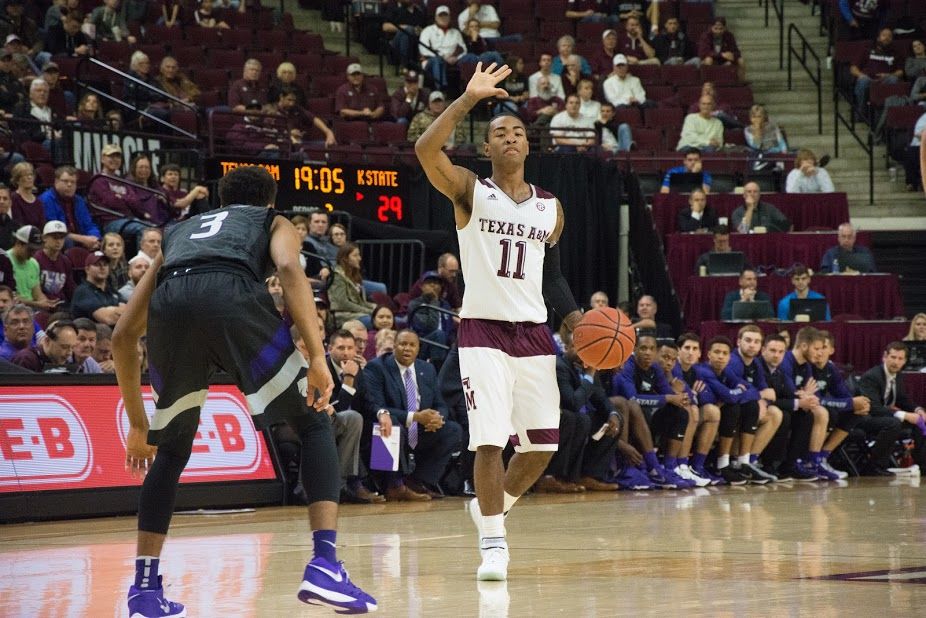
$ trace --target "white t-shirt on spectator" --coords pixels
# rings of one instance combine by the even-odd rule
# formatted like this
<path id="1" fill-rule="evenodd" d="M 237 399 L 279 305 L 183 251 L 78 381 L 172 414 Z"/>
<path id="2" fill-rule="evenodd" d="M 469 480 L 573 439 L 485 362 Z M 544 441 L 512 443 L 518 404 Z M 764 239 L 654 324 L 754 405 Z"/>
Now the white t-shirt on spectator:
<path id="1" fill-rule="evenodd" d="M 547 77 L 550 83 L 552 96 L 565 99 L 565 93 L 563 88 L 561 76 L 551 72 Z M 538 82 L 542 74 L 539 70 L 528 77 L 529 97 L 539 97 Z"/>
<path id="2" fill-rule="evenodd" d="M 469 12 L 469 8 L 464 9 L 458 16 L 458 23 L 460 31 L 465 31 L 466 24 L 471 18 L 475 18 L 481 24 L 486 22 L 491 23 L 499 23 L 500 19 L 495 8 L 491 5 L 487 4 L 482 4 L 474 16 L 470 17 Z M 499 29 L 480 27 L 480 36 L 484 38 L 497 38 L 501 36 Z"/>
<path id="3" fill-rule="evenodd" d="M 445 59 L 453 55 L 459 51 L 459 48 L 466 49 L 462 33 L 457 29 L 450 27 L 445 31 L 440 28 L 435 23 L 423 29 L 419 38 L 419 52 L 422 57 L 429 58 L 435 55 L 430 49 L 436 50 L 440 57 Z"/>
<path id="4" fill-rule="evenodd" d="M 590 140 L 590 143 L 594 143 L 595 134 L 590 131 L 570 131 L 567 129 L 589 129 L 594 130 L 595 126 L 595 120 L 587 118 L 580 113 L 576 118 L 571 117 L 568 112 L 564 110 L 556 114 L 552 119 L 550 123 L 550 133 L 552 137 L 557 138 L 581 140 Z"/>
<path id="5" fill-rule="evenodd" d="M 592 123 L 596 122 L 600 116 L 601 104 L 593 99 L 586 101 L 582 101 L 580 98 L 580 108 L 579 113 L 583 116 L 591 119 Z"/>
<path id="6" fill-rule="evenodd" d="M 638 104 L 646 101 L 646 93 L 639 78 L 629 74 L 622 80 L 617 76 L 613 74 L 604 81 L 603 86 L 605 98 L 615 106 L 625 105 L 629 105 L 631 97 L 635 98 Z"/>

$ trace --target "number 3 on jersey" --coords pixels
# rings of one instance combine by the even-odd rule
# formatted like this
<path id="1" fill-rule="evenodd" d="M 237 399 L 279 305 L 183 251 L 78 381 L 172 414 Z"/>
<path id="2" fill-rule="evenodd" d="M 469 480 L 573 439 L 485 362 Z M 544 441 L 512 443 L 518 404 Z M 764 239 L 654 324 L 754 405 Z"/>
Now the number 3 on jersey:
<path id="1" fill-rule="evenodd" d="M 210 237 L 215 235 L 220 231 L 223 222 L 228 215 L 228 211 L 222 211 L 214 214 L 203 215 L 201 218 L 201 228 L 203 231 L 196 232 L 190 235 L 189 239 L 201 239 Z"/>
<path id="2" fill-rule="evenodd" d="M 513 243 L 517 253 L 515 268 L 513 274 L 509 269 L 509 264 L 512 242 L 510 238 L 500 239 L 499 243 L 502 247 L 501 262 L 500 267 L 496 273 L 500 277 L 519 279 L 523 280 L 525 277 L 525 265 L 527 244 L 526 241 L 518 241 Z"/>

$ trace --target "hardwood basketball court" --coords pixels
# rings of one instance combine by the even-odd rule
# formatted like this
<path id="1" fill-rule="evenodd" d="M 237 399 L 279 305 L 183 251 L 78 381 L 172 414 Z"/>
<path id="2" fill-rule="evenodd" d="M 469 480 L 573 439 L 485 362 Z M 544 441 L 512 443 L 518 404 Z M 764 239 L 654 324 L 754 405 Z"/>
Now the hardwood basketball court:
<path id="1" fill-rule="evenodd" d="M 854 479 L 842 484 L 788 484 L 759 487 L 563 496 L 541 495 L 522 498 L 508 520 L 512 558 L 508 583 L 476 583 L 477 552 L 474 528 L 458 497 L 428 503 L 343 506 L 338 550 L 354 581 L 376 597 L 383 616 L 628 616 L 651 615 L 772 616 L 915 616 L 926 609 L 926 504 L 918 478 L 892 480 Z M 186 604 L 189 617 L 286 616 L 332 615 L 330 610 L 303 605 L 294 596 L 311 546 L 304 507 L 287 507 L 236 514 L 175 516 L 163 558 L 167 597 Z M 133 574 L 135 518 L 125 517 L 0 527 L 0 616 L 12 618 L 55 616 L 125 616 L 125 594 Z"/>

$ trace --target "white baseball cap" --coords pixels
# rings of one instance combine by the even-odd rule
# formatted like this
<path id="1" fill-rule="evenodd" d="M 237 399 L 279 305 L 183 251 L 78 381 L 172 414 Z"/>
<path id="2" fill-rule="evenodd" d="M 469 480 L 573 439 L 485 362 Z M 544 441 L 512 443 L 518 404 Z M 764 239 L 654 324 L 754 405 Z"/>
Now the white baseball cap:
<path id="1" fill-rule="evenodd" d="M 613 66 L 622 65 L 626 65 L 628 64 L 626 56 L 623 54 L 618 54 L 614 56 L 613 61 Z"/>
<path id="2" fill-rule="evenodd" d="M 49 220 L 45 225 L 42 232 L 43 236 L 54 234 L 67 234 L 67 227 L 64 222 L 57 220 Z"/>

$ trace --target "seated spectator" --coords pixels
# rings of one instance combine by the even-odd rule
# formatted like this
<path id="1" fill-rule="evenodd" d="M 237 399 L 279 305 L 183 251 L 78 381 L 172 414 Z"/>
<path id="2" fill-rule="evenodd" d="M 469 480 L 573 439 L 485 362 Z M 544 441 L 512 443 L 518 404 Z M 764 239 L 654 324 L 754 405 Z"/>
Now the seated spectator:
<path id="1" fill-rule="evenodd" d="M 45 224 L 45 214 L 42 202 L 35 196 L 35 171 L 31 163 L 23 161 L 14 165 L 11 171 L 11 183 L 15 190 L 11 195 L 12 206 L 11 211 L 12 219 L 21 225 L 32 225 L 41 229 Z"/>
<path id="2" fill-rule="evenodd" d="M 560 76 L 563 84 L 563 88 L 566 96 L 577 93 L 579 84 L 584 77 L 581 70 L 580 56 L 574 54 L 569 57 Z"/>
<path id="3" fill-rule="evenodd" d="M 371 327 L 368 331 L 367 344 L 364 350 L 364 356 L 367 360 L 371 360 L 380 355 L 376 353 L 376 339 L 379 332 L 386 330 L 395 330 L 396 326 L 394 313 L 388 306 L 382 305 L 377 305 L 372 312 L 370 316 Z"/>
<path id="4" fill-rule="evenodd" d="M 256 102 L 259 109 L 267 103 L 267 90 L 261 86 L 260 82 L 262 67 L 261 63 L 253 58 L 248 58 L 243 67 L 242 78 L 231 83 L 228 90 L 228 105 L 234 112 L 241 113 L 245 112 L 248 104 Z"/>
<path id="5" fill-rule="evenodd" d="M 342 247 L 348 241 L 346 228 L 341 223 L 334 223 L 329 228 L 328 234 L 331 244 L 338 248 Z"/>
<path id="6" fill-rule="evenodd" d="M 218 18 L 217 14 L 213 10 L 213 0 L 200 0 L 200 5 L 193 13 L 193 22 L 198 26 L 208 28 L 229 29 L 230 27 L 228 23 Z"/>
<path id="7" fill-rule="evenodd" d="M 338 88 L 335 94 L 335 110 L 343 120 L 381 120 L 385 113 L 385 107 L 382 102 L 382 94 L 372 87 L 366 84 L 361 65 L 357 63 L 353 63 L 347 66 L 347 82 Z"/>
<path id="8" fill-rule="evenodd" d="M 604 0 L 568 0 L 565 14 L 565 18 L 581 22 L 616 22 L 618 17 L 609 15 L 608 3 Z"/>
<path id="9" fill-rule="evenodd" d="M 157 225 L 164 225 L 171 217 L 169 206 L 164 200 L 162 196 L 153 192 L 160 190 L 153 168 L 153 164 L 150 156 L 142 152 L 133 156 L 129 164 L 127 180 L 152 190 L 150 193 L 136 188 L 139 211 L 146 214 L 146 220 Z"/>
<path id="10" fill-rule="evenodd" d="M 160 252 L 163 239 L 163 232 L 158 228 L 148 227 L 143 231 L 140 243 L 138 248 L 140 252 L 145 254 L 153 261 Z"/>
<path id="11" fill-rule="evenodd" d="M 93 357 L 96 346 L 96 340 L 97 334 L 96 325 L 92 320 L 85 318 L 77 318 L 73 323 L 77 333 L 77 337 L 76 342 L 72 350 L 73 356 L 73 362 L 76 368 L 76 373 L 87 374 L 98 374 L 102 373 L 102 369 Z"/>
<path id="12" fill-rule="evenodd" d="M 602 308 L 609 307 L 609 298 L 607 294 L 603 291 L 597 291 L 592 294 L 590 298 L 589 305 L 590 309 L 597 309 Z"/>
<path id="13" fill-rule="evenodd" d="M 324 210 L 311 213 L 308 225 L 308 235 L 303 244 L 307 244 L 310 251 L 320 255 L 328 261 L 330 265 L 329 268 L 333 268 L 336 262 L 339 250 L 338 246 L 333 244 L 331 237 L 328 234 L 329 230 L 330 220 L 328 212 Z M 326 278 L 326 275 L 321 278 Z"/>
<path id="14" fill-rule="evenodd" d="M 187 218 L 191 214 L 197 214 L 209 210 L 207 203 L 194 210 L 194 203 L 203 200 L 209 200 L 209 191 L 204 185 L 195 185 L 188 192 L 180 187 L 180 167 L 176 164 L 169 163 L 160 167 L 161 190 L 165 192 L 169 201 L 171 219 L 180 220 Z"/>
<path id="15" fill-rule="evenodd" d="M 878 29 L 884 22 L 886 15 L 888 3 L 884 0 L 838 0 L 838 8 L 841 19 L 838 24 L 839 39 L 848 38 L 853 40 L 870 39 L 876 36 Z"/>
<path id="16" fill-rule="evenodd" d="M 30 307 L 18 301 L 9 307 L 3 315 L 4 337 L 0 347 L 0 359 L 10 361 L 19 352 L 26 349 L 32 344 L 36 329 L 34 321 L 34 312 Z"/>
<path id="17" fill-rule="evenodd" d="M 547 92 L 550 96 L 557 97 L 564 100 L 565 96 L 561 76 L 551 70 L 553 59 L 552 55 L 548 53 L 542 53 L 539 58 L 539 69 L 528 77 L 529 94 L 531 98 L 541 96 L 540 91 L 539 82 L 542 77 L 546 77 L 548 86 Z M 612 70 L 609 65 L 608 71 Z"/>
<path id="18" fill-rule="evenodd" d="M 733 306 L 735 302 L 759 302 L 766 301 L 771 305 L 771 297 L 766 293 L 757 289 L 758 280 L 756 272 L 750 268 L 745 268 L 739 276 L 738 285 L 738 289 L 729 292 L 725 295 L 721 312 L 721 320 L 733 320 Z"/>
<path id="19" fill-rule="evenodd" d="M 719 99 L 719 94 L 714 83 L 715 82 L 707 81 L 702 84 L 702 89 L 696 98 L 691 104 L 688 109 L 688 113 L 698 113 L 700 110 L 700 98 L 705 95 L 709 95 L 713 98 L 714 102 L 713 110 L 711 115 L 721 121 L 725 129 L 740 129 L 744 128 L 744 124 L 738 119 L 733 110 Z"/>
<path id="20" fill-rule="evenodd" d="M 573 152 L 585 152 L 594 146 L 596 141 L 595 132 L 595 122 L 581 115 L 580 110 L 580 100 L 577 94 L 571 94 L 567 97 L 565 110 L 558 113 L 550 120 L 550 133 L 556 152 L 568 153 Z"/>
<path id="21" fill-rule="evenodd" d="M 445 253 L 439 256 L 437 263 L 437 272 L 443 280 L 441 297 L 455 312 L 459 312 L 462 305 L 462 297 L 457 282 L 460 271 L 459 261 L 453 253 Z M 424 275 L 432 271 L 426 271 L 409 290 L 409 298 L 414 299 L 422 294 L 422 285 L 424 281 Z"/>
<path id="22" fill-rule="evenodd" d="M 297 71 L 293 63 L 287 61 L 279 64 L 276 70 L 276 74 L 271 80 L 267 92 L 267 100 L 271 102 L 279 101 L 281 91 L 285 87 L 289 89 L 295 96 L 295 104 L 300 108 L 305 108 L 307 103 L 307 97 L 304 88 L 296 83 Z"/>
<path id="23" fill-rule="evenodd" d="M 12 363 L 38 373 L 75 373 L 78 367 L 71 362 L 72 351 L 77 339 L 77 332 L 71 320 L 59 320 L 51 323 L 44 330 L 45 336 L 40 339 L 36 345 L 19 351 L 11 358 Z"/>
<path id="24" fill-rule="evenodd" d="M 723 137 L 724 126 L 722 122 L 713 115 L 715 105 L 714 98 L 709 95 L 702 95 L 699 100 L 699 112 L 686 114 L 676 150 L 680 151 L 695 148 L 703 152 L 711 152 L 722 149 L 724 144 Z"/>
<path id="25" fill-rule="evenodd" d="M 593 122 L 598 122 L 600 115 L 601 103 L 597 101 L 593 98 L 594 92 L 594 83 L 592 79 L 583 78 L 580 82 L 576 93 L 579 97 L 580 101 L 580 114 Z"/>
<path id="26" fill-rule="evenodd" d="M 22 102 L 27 100 L 27 94 L 19 75 L 14 62 L 12 53 L 0 48 L 0 110 L 10 115 L 13 111 Z"/>
<path id="27" fill-rule="evenodd" d="M 822 257 L 820 268 L 820 272 L 825 273 L 868 273 L 877 272 L 873 254 L 867 247 L 856 245 L 856 230 L 850 222 L 841 223 L 838 229 L 838 245 L 827 250 Z"/>
<path id="28" fill-rule="evenodd" d="M 74 266 L 69 258 L 62 253 L 68 230 L 62 221 L 49 221 L 44 227 L 42 236 L 43 242 L 42 249 L 35 253 L 34 258 L 40 266 L 40 283 L 43 294 L 50 300 L 65 304 L 69 303 L 76 287 L 76 283 L 73 273 Z"/>
<path id="29" fill-rule="evenodd" d="M 900 64 L 900 57 L 893 44 L 893 31 L 889 28 L 882 28 L 879 32 L 876 39 L 870 48 L 861 53 L 849 68 L 850 73 L 855 80 L 854 90 L 855 102 L 860 113 L 866 113 L 868 100 L 868 92 L 873 81 L 885 84 L 897 83 L 903 76 L 903 68 Z"/>
<path id="30" fill-rule="evenodd" d="M 54 0 L 46 11 L 44 17 L 43 26 L 46 31 L 51 28 L 58 25 L 62 22 L 63 16 L 73 11 L 80 13 L 81 0 Z"/>
<path id="31" fill-rule="evenodd" d="M 12 214 L 12 206 L 11 191 L 7 186 L 0 183 L 0 251 L 5 251 L 11 248 L 13 244 L 13 235 L 22 225 L 13 219 Z"/>
<path id="32" fill-rule="evenodd" d="M 93 357 L 95 361 L 99 364 L 103 373 L 115 374 L 114 364 L 112 357 L 112 327 L 106 324 L 97 323 L 97 344 L 94 350 Z"/>
<path id="33" fill-rule="evenodd" d="M 525 107 L 524 113 L 527 120 L 537 127 L 544 127 L 549 126 L 550 120 L 566 106 L 563 98 L 555 95 L 550 78 L 545 75 L 541 75 L 537 83 L 537 95 L 529 98 Z M 559 76 L 555 76 L 558 80 Z"/>
<path id="34" fill-rule="evenodd" d="M 579 485 L 590 491 L 616 491 L 619 485 L 610 481 L 609 465 L 614 456 L 623 421 L 622 417 L 608 397 L 598 372 L 583 363 L 576 352 L 571 332 L 563 331 L 564 354 L 556 358 L 557 382 L 559 387 L 561 415 L 560 430 L 560 448 L 546 469 L 553 483 L 545 476 L 538 481 L 539 489 L 552 486 L 553 491 L 573 493 L 576 489 L 570 485 Z M 588 435 L 606 425 L 607 429 L 599 439 L 588 441 Z M 568 457 L 569 452 L 577 452 L 578 456 Z"/>
<path id="35" fill-rule="evenodd" d="M 500 28 L 501 22 L 495 7 L 488 3 L 482 2 L 478 0 L 469 0 L 466 8 L 461 11 L 458 16 L 458 26 L 461 31 L 466 32 L 470 21 L 475 21 L 479 27 L 479 36 L 487 40 L 495 40 L 501 38 Z"/>
<path id="36" fill-rule="evenodd" d="M 85 199 L 76 193 L 77 185 L 77 169 L 71 166 L 61 166 L 56 168 L 54 186 L 48 189 L 40 195 L 39 199 L 42 203 L 46 220 L 56 220 L 63 221 L 68 227 L 68 240 L 90 250 L 99 249 L 101 233 L 91 218 Z"/>
<path id="37" fill-rule="evenodd" d="M 262 158 L 279 158 L 281 151 L 288 155 L 292 147 L 292 136 L 286 126 L 287 121 L 281 117 L 273 118 L 260 114 L 262 106 L 259 100 L 255 98 L 244 105 L 246 113 L 229 129 L 225 136 L 226 146 L 230 151 L 241 152 Z"/>
<path id="38" fill-rule="evenodd" d="M 155 79 L 155 84 L 162 90 L 181 101 L 191 104 L 195 104 L 197 97 L 201 94 L 198 86 L 179 70 L 179 63 L 173 56 L 165 56 L 162 60 L 159 67 L 159 74 Z M 183 107 L 172 101 L 171 106 L 183 109 Z"/>
<path id="39" fill-rule="evenodd" d="M 921 142 L 924 131 L 926 131 L 926 111 L 918 119 L 914 127 L 912 138 L 910 144 L 906 149 L 904 153 L 905 182 L 907 191 L 918 191 L 923 186 L 921 158 Z"/>
<path id="40" fill-rule="evenodd" d="M 726 253 L 732 251 L 730 240 L 730 228 L 726 225 L 718 225 L 712 230 L 713 238 L 713 244 L 711 250 L 700 255 L 697 260 L 695 266 L 695 274 L 705 275 L 710 274 L 708 271 L 709 253 Z"/>
<path id="41" fill-rule="evenodd" d="M 427 129 L 439 115 L 443 113 L 447 106 L 443 92 L 434 91 L 429 94 L 427 109 L 416 114 L 409 125 L 406 139 L 410 142 L 415 142 Z M 466 132 L 464 128 L 464 123 L 457 123 L 453 132 L 445 143 L 446 148 L 456 148 L 466 143 Z"/>
<path id="42" fill-rule="evenodd" d="M 689 206 L 679 212 L 677 216 L 677 230 L 680 232 L 708 232 L 714 229 L 719 224 L 719 220 L 713 208 L 707 204 L 707 194 L 701 189 L 694 189 L 689 196 Z"/>
<path id="43" fill-rule="evenodd" d="M 591 67 L 586 59 L 579 55 L 575 54 L 575 39 L 569 35 L 563 35 L 558 39 L 557 44 L 558 55 L 552 59 L 551 70 L 555 75 L 563 75 L 567 66 L 570 62 L 572 56 L 576 56 L 578 73 L 584 76 L 591 76 L 592 72 Z"/>
<path id="44" fill-rule="evenodd" d="M 664 31 L 653 38 L 653 46 L 655 50 L 657 59 L 664 65 L 673 65 L 686 64 L 700 66 L 700 59 L 696 55 L 693 43 L 680 28 L 680 20 L 676 17 L 670 17 L 665 21 Z"/>
<path id="45" fill-rule="evenodd" d="M 664 176 L 660 191 L 662 193 L 669 193 L 671 190 L 671 176 L 675 174 L 694 173 L 702 173 L 702 191 L 706 194 L 710 192 L 712 182 L 712 178 L 711 174 L 703 169 L 702 159 L 700 150 L 692 147 L 687 149 L 684 155 L 683 164 L 669 169 Z M 701 226 L 704 227 L 713 227 L 713 225 Z"/>
<path id="46" fill-rule="evenodd" d="M 629 124 L 625 123 L 621 123 L 616 126 L 616 133 L 615 135 L 614 107 L 611 103 L 606 101 L 600 105 L 599 117 L 597 118 L 596 127 L 600 126 L 601 130 L 601 146 L 603 149 L 613 153 L 630 151 L 633 143 L 632 131 Z"/>
<path id="47" fill-rule="evenodd" d="M 297 97 L 293 89 L 285 85 L 279 91 L 277 100 L 264 107 L 263 113 L 281 116 L 289 120 L 289 130 L 291 139 L 294 144 L 303 144 L 322 143 L 304 139 L 311 129 L 317 129 L 323 136 L 325 146 L 334 146 L 337 142 L 334 133 L 323 120 L 297 104 Z"/>
<path id="48" fill-rule="evenodd" d="M 61 151 L 64 147 L 61 141 L 61 131 L 54 128 L 53 123 L 60 120 L 48 104 L 49 94 L 49 86 L 42 78 L 36 78 L 30 84 L 28 101 L 19 104 L 14 111 L 14 118 L 21 121 L 14 124 L 29 140 L 40 143 L 56 157 L 61 158 Z"/>
<path id="49" fill-rule="evenodd" d="M 612 29 L 607 29 L 602 34 L 602 46 L 589 60 L 593 75 L 599 80 L 603 79 L 613 71 L 613 59 L 617 52 L 618 38 L 617 32 Z"/>
<path id="50" fill-rule="evenodd" d="M 410 0 L 399 0 L 386 8 L 383 17 L 382 32 L 388 35 L 394 33 L 390 41 L 394 58 L 400 66 L 410 68 L 415 67 L 418 56 L 418 36 L 427 23 L 427 16 L 423 7 L 419 4 Z"/>
<path id="51" fill-rule="evenodd" d="M 394 352 L 395 346 L 395 340 L 397 335 L 397 331 L 392 329 L 384 329 L 377 331 L 375 338 L 375 353 L 374 358 L 378 358 Z"/>
<path id="52" fill-rule="evenodd" d="M 102 129 L 105 125 L 105 120 L 99 98 L 94 93 L 87 93 L 82 96 L 77 105 L 76 114 L 74 117 L 74 122 L 83 128 L 95 128 Z"/>
<path id="53" fill-rule="evenodd" d="M 116 233 L 106 233 L 103 238 L 102 245 L 102 250 L 109 263 L 109 280 L 108 287 L 112 289 L 119 289 L 128 282 L 128 266 L 125 255 L 125 245 L 122 236 Z"/>
<path id="54" fill-rule="evenodd" d="M 918 313 L 912 318 L 908 334 L 903 339 L 903 341 L 926 341 L 926 313 Z"/>
<path id="55" fill-rule="evenodd" d="M 82 22 L 79 13 L 75 11 L 69 11 L 62 19 L 61 23 L 47 29 L 44 42 L 44 49 L 53 56 L 64 56 L 68 57 L 89 56 L 92 52 L 92 40 L 81 29 Z"/>
<path id="56" fill-rule="evenodd" d="M 332 283 L 328 290 L 328 296 L 331 308 L 334 313 L 337 326 L 341 327 L 349 320 L 357 319 L 367 325 L 369 321 L 369 317 L 375 305 L 366 299 L 362 285 L 361 256 L 359 248 L 352 243 L 348 243 L 338 250 Z"/>
<path id="57" fill-rule="evenodd" d="M 393 94 L 390 100 L 390 114 L 398 123 L 409 124 L 415 115 L 425 110 L 428 106 L 428 96 L 431 92 L 427 89 L 419 86 L 419 74 L 413 70 L 407 70 L 402 84 Z"/>
<path id="58" fill-rule="evenodd" d="M 452 308 L 442 296 L 442 290 L 444 279 L 435 271 L 426 271 L 421 278 L 421 294 L 408 303 L 409 325 L 423 340 L 421 344 L 421 356 L 430 362 L 440 365 L 446 357 L 446 351 L 442 346 L 449 346 L 453 335 L 454 327 L 453 318 L 445 313 L 427 308 L 425 306 L 448 310 Z M 432 346 L 430 342 L 438 344 Z"/>
<path id="59" fill-rule="evenodd" d="M 14 244 L 7 254 L 12 264 L 18 301 L 37 310 L 51 311 L 63 301 L 48 298 L 42 290 L 40 265 L 33 255 L 43 247 L 42 232 L 34 226 L 25 225 L 19 228 L 14 234 Z"/>
<path id="60" fill-rule="evenodd" d="M 656 321 L 656 317 L 658 309 L 658 305 L 654 297 L 650 295 L 643 295 L 638 300 L 636 308 L 637 318 L 633 325 L 637 330 L 645 330 L 653 332 L 657 338 L 673 338 L 671 325 Z"/>
<path id="61" fill-rule="evenodd" d="M 445 5 L 438 7 L 434 17 L 434 23 L 424 28 L 421 32 L 419 39 L 419 55 L 421 59 L 421 68 L 433 79 L 436 89 L 440 90 L 448 87 L 447 74 L 447 65 L 456 65 L 461 54 L 465 53 L 466 47 L 462 34 L 459 30 L 451 25 L 450 9 Z"/>
<path id="62" fill-rule="evenodd" d="M 128 262 L 129 270 L 128 268 L 129 281 L 117 290 L 122 302 L 128 303 L 135 290 L 138 283 L 152 263 L 152 259 L 143 253 L 138 253 Z"/>
<path id="63" fill-rule="evenodd" d="M 652 45 L 648 42 L 642 26 L 641 21 L 638 17 L 628 17 L 625 23 L 625 32 L 619 41 L 617 51 L 625 56 L 629 64 L 660 64 L 660 60 L 656 55 L 656 51 Z"/>
<path id="64" fill-rule="evenodd" d="M 91 13 L 88 21 L 95 27 L 96 41 L 127 41 L 131 46 L 137 42 L 136 37 L 130 34 L 128 27 L 123 15 L 119 10 L 120 0 L 103 0 L 102 6 L 96 7 Z"/>
<path id="65" fill-rule="evenodd" d="M 443 494 L 439 484 L 452 454 L 460 448 L 462 432 L 460 425 L 448 419 L 448 411 L 442 399 L 434 366 L 418 358 L 420 344 L 418 335 L 408 329 L 399 332 L 396 339 L 395 352 L 369 362 L 364 371 L 364 388 L 371 412 L 375 413 L 375 419 L 381 426 L 381 430 L 387 437 L 392 431 L 402 431 L 408 450 L 414 452 L 415 468 L 409 477 L 393 474 L 386 492 L 387 501 L 420 501 L 441 497 Z M 367 417 L 372 423 L 374 415 L 369 412 Z"/>
<path id="66" fill-rule="evenodd" d="M 921 39 L 914 39 L 911 43 L 909 52 L 904 64 L 904 75 L 908 81 L 916 81 L 921 77 L 926 76 L 926 43 Z M 919 90 L 915 86 L 913 90 Z M 919 98 L 926 96 L 921 94 Z"/>
<path id="67" fill-rule="evenodd" d="M 750 181 L 745 184 L 743 190 L 744 204 L 736 208 L 731 215 L 732 227 L 740 233 L 748 233 L 762 227 L 768 232 L 789 232 L 793 226 L 789 219 L 779 210 L 771 204 L 761 201 L 761 193 L 758 183 Z"/>
<path id="68" fill-rule="evenodd" d="M 912 434 L 914 441 L 914 460 L 921 465 L 926 461 L 926 409 L 910 398 L 904 386 L 903 368 L 908 358 L 908 347 L 902 342 L 895 341 L 888 344 L 883 352 L 881 364 L 870 369 L 858 379 L 859 392 L 870 401 L 869 415 L 863 417 L 856 427 L 865 432 L 874 443 L 868 451 L 868 459 L 859 473 L 871 476 L 894 476 L 888 469 L 891 453 L 902 433 Z"/>
<path id="69" fill-rule="evenodd" d="M 24 0 L 7 0 L 4 4 L 5 13 L 0 20 L 0 38 L 5 39 L 9 45 L 13 37 L 20 43 L 20 48 L 11 50 L 15 53 L 21 53 L 28 57 L 31 65 L 36 69 L 44 65 L 48 60 L 50 55 L 42 50 L 42 41 L 38 25 L 35 20 L 24 12 Z"/>
<path id="70" fill-rule="evenodd" d="M 506 111 L 512 113 L 520 115 L 522 107 L 526 102 L 530 96 L 527 77 L 524 73 L 524 62 L 522 58 L 514 55 L 509 55 L 507 62 L 510 69 L 511 67 L 511 73 L 506 77 L 501 86 L 508 94 L 508 98 L 499 102 L 492 111 L 496 115 Z"/>
<path id="71" fill-rule="evenodd" d="M 121 147 L 116 143 L 111 143 L 104 146 L 101 151 L 101 173 L 88 188 L 88 203 L 107 209 L 98 211 L 98 219 L 106 232 L 116 232 L 128 239 L 135 239 L 138 243 L 142 232 L 148 227 L 142 222 L 152 220 L 152 214 L 143 210 L 136 190 L 120 180 L 123 162 Z"/>
<path id="72" fill-rule="evenodd" d="M 156 80 L 151 74 L 151 60 L 143 51 L 136 51 L 131 55 L 128 76 L 133 79 L 124 79 L 124 101 L 140 112 L 144 112 L 164 121 L 169 120 L 169 103 L 165 97 L 152 88 L 159 90 L 159 85 Z M 143 116 L 139 116 L 138 121 L 143 128 L 149 124 Z"/>
<path id="73" fill-rule="evenodd" d="M 466 52 L 459 57 L 458 64 L 473 64 L 481 61 L 485 67 L 494 62 L 500 66 L 505 63 L 504 59 L 498 52 L 491 50 L 488 41 L 480 35 L 481 30 L 479 21 L 475 19 L 470 19 L 462 31 Z"/>
<path id="74" fill-rule="evenodd" d="M 755 104 L 750 109 L 750 125 L 744 128 L 744 132 L 746 144 L 754 151 L 764 154 L 783 153 L 788 152 L 788 146 L 783 133 L 777 124 L 770 122 L 767 110 L 763 105 Z"/>
<path id="75" fill-rule="evenodd" d="M 52 108 L 54 114 L 60 119 L 71 120 L 71 114 L 75 108 L 76 104 L 76 97 L 72 91 L 64 89 L 62 85 L 60 67 L 55 62 L 48 62 L 42 67 L 41 79 L 45 81 L 49 89 L 48 105 Z"/>
<path id="76" fill-rule="evenodd" d="M 161 4 L 161 16 L 156 23 L 168 28 L 179 27 L 182 23 L 182 16 L 184 8 L 182 0 L 164 0 Z"/>
<path id="77" fill-rule="evenodd" d="M 79 285 L 75 291 L 71 305 L 71 312 L 75 318 L 85 317 L 106 325 L 113 326 L 125 310 L 125 304 L 121 299 L 117 291 L 108 286 L 109 268 L 109 263 L 105 255 L 100 250 L 88 255 L 85 262 L 86 280 Z"/>
<path id="78" fill-rule="evenodd" d="M 811 271 L 805 266 L 799 263 L 791 270 L 791 280 L 794 290 L 779 301 L 777 313 L 778 320 L 788 320 L 791 301 L 794 299 L 825 299 L 823 295 L 810 289 L 811 281 Z M 829 306 L 827 304 L 825 316 L 826 321 L 831 321 L 831 315 Z"/>
<path id="79" fill-rule="evenodd" d="M 737 44 L 734 35 L 726 28 L 726 19 L 722 17 L 715 17 L 711 27 L 703 33 L 698 44 L 698 54 L 702 65 L 735 65 L 737 69 L 737 77 L 740 82 L 745 81 L 745 63 Z"/>
<path id="80" fill-rule="evenodd" d="M 815 154 L 810 149 L 801 149 L 797 151 L 794 169 L 789 172 L 786 181 L 786 193 L 829 193 L 834 192 L 835 188 L 828 172 L 819 165 Z"/>

